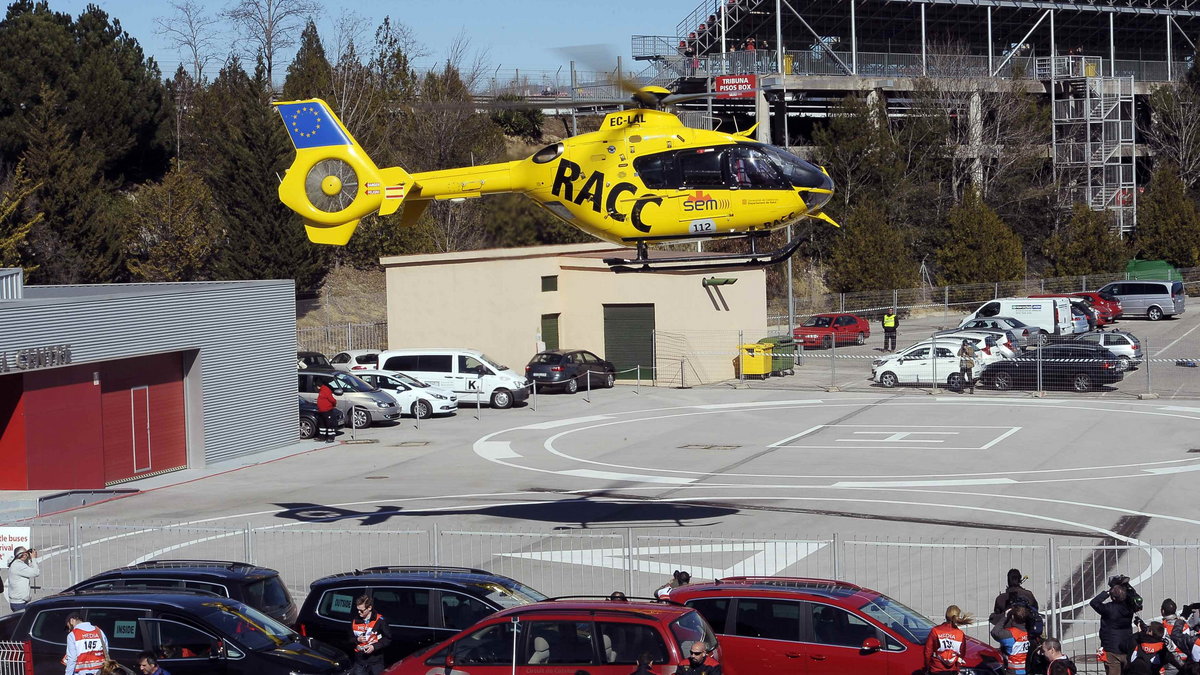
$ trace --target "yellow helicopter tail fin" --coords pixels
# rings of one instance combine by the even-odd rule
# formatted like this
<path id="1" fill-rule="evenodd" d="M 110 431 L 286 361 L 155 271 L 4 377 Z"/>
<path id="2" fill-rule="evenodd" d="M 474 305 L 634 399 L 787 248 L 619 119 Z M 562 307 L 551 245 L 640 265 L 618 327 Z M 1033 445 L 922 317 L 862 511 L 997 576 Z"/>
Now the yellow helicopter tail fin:
<path id="1" fill-rule="evenodd" d="M 413 185 L 412 176 L 401 168 L 379 169 L 322 99 L 275 103 L 296 151 L 296 156 L 279 185 L 279 197 L 283 203 L 302 217 L 310 240 L 320 244 L 346 245 L 361 218 L 375 212 L 388 216 L 396 211 Z"/>

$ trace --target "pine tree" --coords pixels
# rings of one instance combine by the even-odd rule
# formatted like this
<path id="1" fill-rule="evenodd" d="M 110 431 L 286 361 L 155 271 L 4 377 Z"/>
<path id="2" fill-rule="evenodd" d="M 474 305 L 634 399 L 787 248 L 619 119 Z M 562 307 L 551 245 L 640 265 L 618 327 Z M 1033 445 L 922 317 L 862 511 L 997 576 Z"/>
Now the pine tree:
<path id="1" fill-rule="evenodd" d="M 855 209 L 842 223 L 843 227 L 836 233 L 830 256 L 826 281 L 832 291 L 845 292 L 873 289 L 911 288 L 918 282 L 917 264 L 910 258 L 909 248 L 902 232 L 890 224 L 882 210 L 869 204 Z"/>
<path id="2" fill-rule="evenodd" d="M 1135 244 L 1140 258 L 1165 260 L 1178 267 L 1191 267 L 1200 265 L 1200 213 L 1194 200 L 1189 197 L 1175 167 L 1169 164 L 1163 164 L 1154 173 L 1146 193 L 1138 202 L 1138 225 L 1135 238 Z"/>
<path id="3" fill-rule="evenodd" d="M 26 174 L 24 164 L 19 162 L 0 189 L 0 267 L 24 267 L 26 274 L 34 271 L 36 266 L 28 263 L 29 259 L 25 251 L 30 233 L 45 217 L 42 213 L 31 213 L 25 203 L 41 185 L 33 183 Z"/>
<path id="4" fill-rule="evenodd" d="M 329 249 L 308 242 L 302 220 L 280 202 L 277 192 L 278 179 L 293 160 L 294 151 L 278 114 L 270 104 L 271 94 L 264 63 L 260 59 L 251 77 L 235 58 L 225 66 L 206 92 L 198 98 L 196 121 L 201 153 L 206 159 L 197 169 L 209 187 L 223 219 L 229 245 L 220 255 L 216 266 L 223 279 L 294 279 L 298 291 L 318 288 L 327 270 Z"/>
<path id="5" fill-rule="evenodd" d="M 1012 230 L 982 199 L 976 190 L 968 188 L 961 203 L 951 209 L 948 218 L 948 237 L 946 243 L 936 251 L 936 259 L 940 269 L 939 283 L 945 285 L 1012 280 L 1022 277 L 1024 270 L 1021 240 Z"/>
<path id="6" fill-rule="evenodd" d="M 315 23 L 310 19 L 301 34 L 299 47 L 296 56 L 288 67 L 283 89 L 284 100 L 297 100 L 315 98 L 330 99 L 332 94 L 331 77 L 332 68 L 328 60 Z"/>
<path id="7" fill-rule="evenodd" d="M 146 281 L 189 281 L 210 280 L 215 277 L 213 266 L 217 253 L 226 246 L 223 224 L 211 192 L 200 176 L 184 166 L 177 165 L 161 182 L 142 185 L 130 199 L 126 214 L 126 243 L 129 269 L 135 279 Z"/>
<path id="8" fill-rule="evenodd" d="M 35 225 L 30 235 L 30 248 L 34 261 L 39 267 L 35 277 L 39 283 L 96 283 L 118 281 L 124 279 L 120 228 L 110 211 L 113 198 L 111 185 L 102 177 L 100 156 L 87 134 L 73 136 L 64 121 L 59 93 L 43 87 L 38 95 L 41 101 L 30 117 L 23 160 L 29 179 L 39 185 L 29 196 L 30 207 L 44 214 L 44 219 Z"/>
<path id="9" fill-rule="evenodd" d="M 1051 264 L 1049 273 L 1054 276 L 1075 276 L 1120 271 L 1129 257 L 1128 246 L 1115 231 L 1110 217 L 1104 212 L 1096 211 L 1083 204 L 1075 204 L 1069 221 L 1046 240 L 1045 253 Z"/>

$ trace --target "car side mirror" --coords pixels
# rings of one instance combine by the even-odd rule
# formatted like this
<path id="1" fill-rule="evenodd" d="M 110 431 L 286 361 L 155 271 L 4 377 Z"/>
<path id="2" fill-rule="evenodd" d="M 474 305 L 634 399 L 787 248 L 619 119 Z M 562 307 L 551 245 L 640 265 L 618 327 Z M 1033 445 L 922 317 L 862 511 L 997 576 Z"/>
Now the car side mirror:
<path id="1" fill-rule="evenodd" d="M 452 672 L 455 666 L 455 659 L 452 647 L 447 653 L 444 663 L 444 673 L 448 675 Z"/>
<path id="2" fill-rule="evenodd" d="M 875 637 L 867 637 L 863 642 L 860 649 L 864 652 L 874 652 L 878 651 L 883 647 L 879 639 Z"/>

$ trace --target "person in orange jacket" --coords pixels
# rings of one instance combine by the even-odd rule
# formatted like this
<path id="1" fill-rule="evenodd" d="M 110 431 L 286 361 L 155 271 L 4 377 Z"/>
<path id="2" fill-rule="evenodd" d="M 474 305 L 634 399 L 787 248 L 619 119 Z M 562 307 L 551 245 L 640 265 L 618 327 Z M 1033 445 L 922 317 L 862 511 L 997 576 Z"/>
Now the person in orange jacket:
<path id="1" fill-rule="evenodd" d="M 973 622 L 973 616 L 964 613 L 957 605 L 950 605 L 945 612 L 945 623 L 935 626 L 930 632 L 924 647 L 926 673 L 958 673 L 964 662 L 966 643 L 966 636 L 960 628 Z"/>

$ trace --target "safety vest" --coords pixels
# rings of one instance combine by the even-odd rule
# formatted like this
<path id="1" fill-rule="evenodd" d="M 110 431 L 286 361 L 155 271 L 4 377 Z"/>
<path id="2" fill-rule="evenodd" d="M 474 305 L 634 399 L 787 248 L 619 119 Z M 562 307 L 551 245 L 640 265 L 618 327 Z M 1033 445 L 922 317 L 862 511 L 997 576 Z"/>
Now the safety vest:
<path id="1" fill-rule="evenodd" d="M 965 642 L 965 636 L 963 631 L 947 623 L 939 625 L 933 628 L 928 639 L 932 652 L 927 664 L 929 670 L 935 672 L 957 672 L 962 662 L 963 647 Z"/>
<path id="2" fill-rule="evenodd" d="M 894 328 L 896 324 L 896 315 L 892 314 L 884 314 L 882 322 L 884 328 Z"/>
<path id="3" fill-rule="evenodd" d="M 1012 644 L 1005 644 L 1005 653 L 1006 667 L 1010 673 L 1025 673 L 1026 661 L 1029 649 L 1028 632 L 1016 627 L 1009 627 L 1005 629 L 1012 635 Z"/>
<path id="4" fill-rule="evenodd" d="M 73 671 L 77 673 L 99 670 L 104 665 L 105 659 L 104 639 L 101 630 L 95 627 L 88 631 L 77 627 L 72 629 L 69 637 L 75 644 L 77 656 Z"/>
<path id="5" fill-rule="evenodd" d="M 1141 658 L 1149 659 L 1150 663 L 1154 665 L 1159 665 L 1163 660 L 1161 654 L 1166 648 L 1165 642 L 1139 642 L 1135 651 L 1134 659 Z"/>
<path id="6" fill-rule="evenodd" d="M 381 635 L 375 628 L 377 623 L 382 620 L 382 616 L 376 613 L 370 622 L 366 622 L 356 618 L 352 623 L 352 628 L 357 644 L 356 651 L 362 651 L 362 647 L 369 645 L 373 645 L 381 639 Z"/>
<path id="7" fill-rule="evenodd" d="M 1048 675 L 1077 675 L 1078 670 L 1075 664 L 1064 655 L 1050 662 L 1047 668 Z"/>

